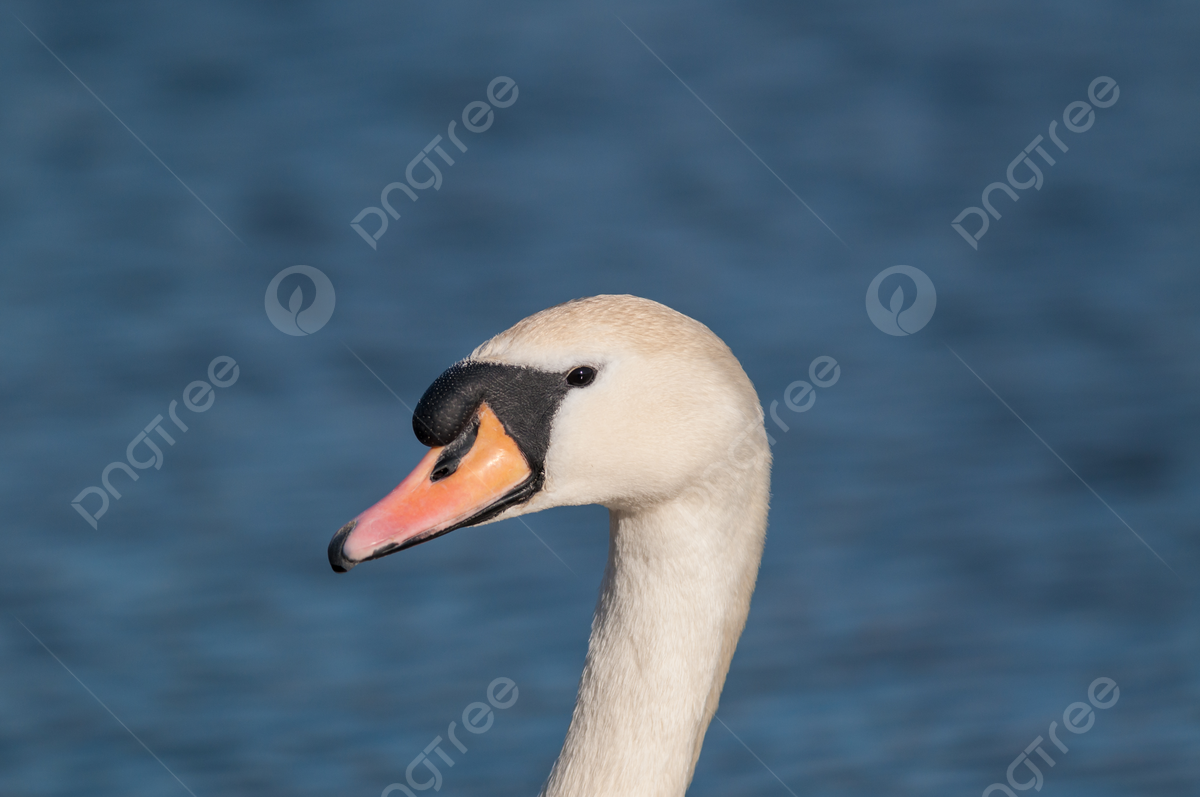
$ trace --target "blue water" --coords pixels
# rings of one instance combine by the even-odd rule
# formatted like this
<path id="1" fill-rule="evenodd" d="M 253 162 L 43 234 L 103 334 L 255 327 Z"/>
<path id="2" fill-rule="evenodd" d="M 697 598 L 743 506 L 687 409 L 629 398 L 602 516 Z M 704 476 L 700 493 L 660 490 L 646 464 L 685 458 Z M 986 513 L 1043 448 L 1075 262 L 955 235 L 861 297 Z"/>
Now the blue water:
<path id="1" fill-rule="evenodd" d="M 1121 699 L 1053 755 L 1041 795 L 1200 794 L 1198 575 L 1200 316 L 1199 152 L 1200 11 L 1191 3 L 939 3 L 635 5 L 339 3 L 73 4 L 24 0 L 8 7 L 118 116 L 120 123 L 10 14 L 0 15 L 0 311 L 5 575 L 0 592 L 0 793 L 19 795 L 258 795 L 378 795 L 499 676 L 514 679 L 520 699 L 442 768 L 441 795 L 535 794 L 557 753 L 569 720 L 607 545 L 605 511 L 590 506 L 516 520 L 465 531 L 338 576 L 324 554 L 332 532 L 397 484 L 422 454 L 406 411 L 443 368 L 527 314 L 575 296 L 627 292 L 659 300 L 710 325 L 740 357 L 766 405 L 779 401 L 770 535 L 750 619 L 689 794 L 980 795 L 1039 736 L 1101 676 L 1117 682 Z M 912 337 L 885 336 L 866 317 L 863 294 L 877 272 L 898 263 L 919 267 L 938 289 L 933 321 Z M 333 320 L 310 337 L 283 335 L 264 315 L 264 289 L 279 270 L 302 263 L 322 270 L 337 289 Z M 991 197 L 1000 213 L 974 251 L 949 225 L 1053 119 L 1069 151 L 1051 146 L 1041 189 Z M 70 503 L 173 400 L 187 433 L 165 420 L 162 468 L 111 476 L 120 493 L 93 531 Z M 372 249 L 350 224 L 437 134 L 455 162 L 416 203 L 393 192 L 400 215 Z M 520 94 L 459 151 L 444 134 L 497 75 L 512 77 Z M 1114 78 L 1121 94 L 1084 133 L 1063 132 L 1062 113 L 1100 75 Z M 838 360 L 841 376 L 801 415 L 783 407 L 784 391 L 822 354 Z M 221 354 L 236 359 L 240 375 L 203 414 L 183 409 L 183 393 Z M 813 211 L 809 210 L 624 27 L 627 23 Z"/>

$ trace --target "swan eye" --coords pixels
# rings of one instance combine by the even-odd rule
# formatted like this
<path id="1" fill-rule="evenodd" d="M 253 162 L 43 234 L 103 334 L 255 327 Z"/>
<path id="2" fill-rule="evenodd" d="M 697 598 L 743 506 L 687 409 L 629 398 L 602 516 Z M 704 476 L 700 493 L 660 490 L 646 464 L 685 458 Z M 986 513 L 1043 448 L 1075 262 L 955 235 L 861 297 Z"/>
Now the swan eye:
<path id="1" fill-rule="evenodd" d="M 597 372 L 594 368 L 586 366 L 579 366 L 570 371 L 566 377 L 567 384 L 573 387 L 583 387 L 591 384 L 594 380 Z"/>

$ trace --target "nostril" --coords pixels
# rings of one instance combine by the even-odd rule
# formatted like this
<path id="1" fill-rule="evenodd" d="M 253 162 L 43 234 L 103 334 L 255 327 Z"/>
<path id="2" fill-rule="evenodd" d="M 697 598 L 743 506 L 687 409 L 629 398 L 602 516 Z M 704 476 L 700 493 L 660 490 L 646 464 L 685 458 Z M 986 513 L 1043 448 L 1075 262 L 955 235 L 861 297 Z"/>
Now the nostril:
<path id="1" fill-rule="evenodd" d="M 477 416 L 468 426 L 460 436 L 446 446 L 436 462 L 429 478 L 431 483 L 437 482 L 450 476 L 456 472 L 463 459 L 469 452 L 473 446 L 478 434 L 479 421 Z"/>

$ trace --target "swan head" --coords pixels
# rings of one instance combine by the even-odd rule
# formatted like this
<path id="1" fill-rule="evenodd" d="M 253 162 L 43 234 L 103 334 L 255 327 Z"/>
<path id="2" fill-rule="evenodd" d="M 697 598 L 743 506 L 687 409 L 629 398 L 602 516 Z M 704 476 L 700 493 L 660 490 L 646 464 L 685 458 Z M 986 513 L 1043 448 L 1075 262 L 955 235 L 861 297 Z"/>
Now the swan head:
<path id="1" fill-rule="evenodd" d="M 385 498 L 339 530 L 329 545 L 329 560 L 335 572 L 410 547 L 457 529 L 564 505 L 599 504 L 616 511 L 634 512 L 737 477 L 747 463 L 763 473 L 770 463 L 759 404 L 752 385 L 728 347 L 703 324 L 655 302 L 631 296 L 599 296 L 575 300 L 530 316 L 482 345 L 435 380 L 414 410 L 413 427 L 418 440 L 431 448 L 412 473 Z"/>

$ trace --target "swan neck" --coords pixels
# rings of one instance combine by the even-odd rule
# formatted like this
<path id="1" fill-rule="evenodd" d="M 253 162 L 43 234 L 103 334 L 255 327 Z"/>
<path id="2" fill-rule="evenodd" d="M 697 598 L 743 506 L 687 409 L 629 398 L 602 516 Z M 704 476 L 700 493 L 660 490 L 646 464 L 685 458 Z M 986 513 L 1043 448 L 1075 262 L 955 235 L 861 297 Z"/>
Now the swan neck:
<path id="1" fill-rule="evenodd" d="M 683 796 L 690 782 L 706 730 L 716 710 L 719 695 L 747 615 L 761 554 L 766 520 L 766 463 L 762 473 L 740 474 L 739 485 L 727 494 L 698 490 L 677 500 L 636 511 L 610 510 L 610 552 L 595 616 L 576 707 L 564 747 L 543 792 L 546 797 L 622 795 Z"/>

